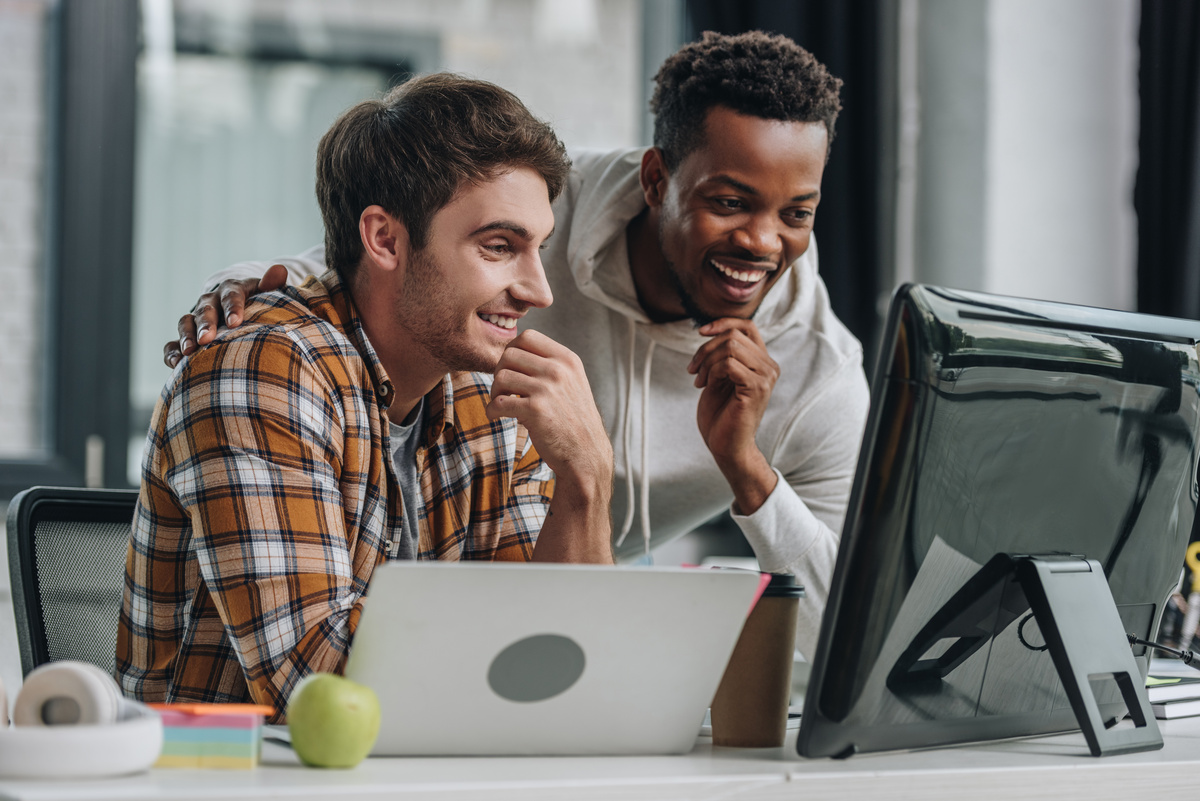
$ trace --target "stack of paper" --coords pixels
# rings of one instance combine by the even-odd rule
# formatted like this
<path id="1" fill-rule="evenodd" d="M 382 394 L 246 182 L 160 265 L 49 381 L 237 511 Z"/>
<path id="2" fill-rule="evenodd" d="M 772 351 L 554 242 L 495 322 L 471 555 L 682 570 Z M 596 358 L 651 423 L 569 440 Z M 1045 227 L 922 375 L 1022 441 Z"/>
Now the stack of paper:
<path id="1" fill-rule="evenodd" d="M 1170 719 L 1200 715 L 1200 676 L 1158 675 L 1152 674 L 1147 677 L 1147 694 L 1155 715 L 1159 719 Z"/>
<path id="2" fill-rule="evenodd" d="M 162 715 L 164 739 L 162 753 L 154 767 L 164 767 L 242 769 L 253 768 L 258 764 L 261 750 L 261 736 L 264 717 L 273 713 L 272 707 L 246 704 L 194 704 L 150 704 Z"/>

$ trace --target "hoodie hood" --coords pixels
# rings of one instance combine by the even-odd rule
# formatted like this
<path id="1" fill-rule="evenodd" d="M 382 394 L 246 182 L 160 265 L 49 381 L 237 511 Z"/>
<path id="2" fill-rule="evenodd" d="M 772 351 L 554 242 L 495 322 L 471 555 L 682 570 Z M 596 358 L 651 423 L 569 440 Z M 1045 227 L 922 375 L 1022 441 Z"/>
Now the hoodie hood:
<path id="1" fill-rule="evenodd" d="M 639 168 L 645 148 L 612 152 L 584 151 L 573 153 L 574 176 L 586 175 L 588 179 L 573 181 L 574 207 L 566 253 L 570 272 L 580 293 L 633 321 L 660 346 L 682 353 L 694 353 L 707 338 L 699 334 L 691 319 L 653 325 L 638 301 L 628 259 L 625 232 L 628 223 L 646 207 L 639 179 Z M 821 316 L 818 310 L 830 308 L 825 288 L 817 275 L 817 249 L 814 235 L 806 252 L 792 263 L 778 283 L 768 291 L 753 319 L 767 344 L 790 328 L 805 327 Z"/>

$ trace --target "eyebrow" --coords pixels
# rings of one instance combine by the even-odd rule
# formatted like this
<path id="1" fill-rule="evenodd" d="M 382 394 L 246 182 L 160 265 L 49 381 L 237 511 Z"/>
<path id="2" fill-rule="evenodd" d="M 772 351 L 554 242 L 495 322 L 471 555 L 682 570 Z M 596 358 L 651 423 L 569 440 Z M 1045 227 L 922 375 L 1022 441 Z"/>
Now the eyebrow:
<path id="1" fill-rule="evenodd" d="M 472 231 L 469 236 L 473 237 L 480 234 L 492 231 L 509 231 L 525 241 L 531 241 L 533 237 L 532 233 L 522 225 L 516 222 L 507 220 L 496 220 L 488 223 Z M 552 229 L 543 242 L 549 239 L 553 234 L 555 229 Z"/>
<path id="2" fill-rule="evenodd" d="M 744 193 L 753 196 L 758 196 L 759 192 L 753 187 L 724 174 L 719 174 L 709 179 L 712 182 L 727 185 Z M 801 195 L 797 195 L 790 199 L 794 202 L 802 202 L 812 200 L 819 197 L 819 191 L 814 191 Z"/>

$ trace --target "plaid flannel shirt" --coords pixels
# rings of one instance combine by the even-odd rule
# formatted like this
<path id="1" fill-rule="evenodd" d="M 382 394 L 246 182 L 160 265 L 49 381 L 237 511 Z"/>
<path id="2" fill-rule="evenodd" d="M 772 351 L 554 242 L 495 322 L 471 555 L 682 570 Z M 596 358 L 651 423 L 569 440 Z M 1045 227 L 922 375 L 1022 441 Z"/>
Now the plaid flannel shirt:
<path id="1" fill-rule="evenodd" d="M 404 519 L 401 493 L 390 457 L 387 409 L 395 392 L 367 339 L 350 297 L 332 271 L 299 287 L 259 296 L 243 324 L 179 364 L 157 403 L 142 468 L 142 482 L 128 553 L 116 655 L 118 679 L 127 696 L 152 701 L 258 702 L 276 707 L 279 721 L 293 685 L 308 672 L 342 670 L 375 564 L 394 557 Z M 450 374 L 427 397 L 427 425 L 416 457 L 423 504 L 419 515 L 418 559 L 529 560 L 552 495 L 553 474 L 534 450 L 526 430 L 511 419 L 489 421 L 485 412 L 492 377 L 473 373 Z"/>

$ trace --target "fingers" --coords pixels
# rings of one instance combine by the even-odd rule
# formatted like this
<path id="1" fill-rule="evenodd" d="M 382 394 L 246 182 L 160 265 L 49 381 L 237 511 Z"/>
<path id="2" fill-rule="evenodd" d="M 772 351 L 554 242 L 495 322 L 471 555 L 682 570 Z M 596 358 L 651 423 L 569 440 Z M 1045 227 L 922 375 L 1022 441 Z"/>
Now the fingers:
<path id="1" fill-rule="evenodd" d="M 164 347 L 164 360 L 168 360 L 173 344 L 178 352 L 175 362 L 183 356 L 189 355 L 195 351 L 198 342 L 197 319 L 200 318 L 205 301 L 211 295 L 204 295 L 194 311 L 181 317 L 177 324 L 178 339 Z M 168 361 L 168 366 L 174 367 L 174 363 Z"/>
<path id="2" fill-rule="evenodd" d="M 243 321 L 246 302 L 248 298 L 261 292 L 276 290 L 286 285 L 288 275 L 285 265 L 275 264 L 270 267 L 261 279 L 229 279 L 221 283 L 214 292 L 202 294 L 192 312 L 181 317 L 177 325 L 178 339 L 164 344 L 163 358 L 168 367 L 174 367 L 182 357 L 192 354 L 199 346 L 207 344 L 213 340 L 220 326 L 237 327 Z"/>
<path id="3" fill-rule="evenodd" d="M 574 352 L 543 335 L 527 330 L 511 342 L 502 355 L 495 369 L 488 413 L 491 418 L 514 417 L 527 427 L 541 453 L 547 437 L 559 440 L 558 434 L 565 430 L 586 425 L 584 421 L 595 412 L 595 402 L 581 361 Z"/>
<path id="4" fill-rule="evenodd" d="M 705 383 L 696 386 L 718 385 L 723 381 L 738 387 L 757 389 L 767 389 L 769 379 L 745 363 L 736 359 L 721 359 L 708 368 L 704 377 Z"/>
<path id="5" fill-rule="evenodd" d="M 183 346 L 183 355 L 189 355 L 197 346 L 207 344 L 213 340 L 222 321 L 222 314 L 218 304 L 218 294 L 214 292 L 202 295 L 192 313 L 181 320 L 179 326 L 181 341 L 186 332 L 194 334 L 195 339 L 191 347 Z"/>
<path id="6" fill-rule="evenodd" d="M 582 362 L 574 352 L 542 334 L 530 330 L 522 333 L 507 346 L 496 366 L 495 373 L 503 381 L 501 374 L 507 370 L 551 380 L 566 380 L 573 374 L 580 380 L 586 383 Z"/>
<path id="7" fill-rule="evenodd" d="M 492 400 L 488 407 L 488 418 L 513 417 L 528 425 L 535 417 L 547 413 L 547 405 L 562 407 L 573 403 L 572 396 L 584 392 L 572 375 L 571 365 L 560 358 L 547 357 L 518 347 L 515 339 L 505 351 L 498 363 L 494 374 L 491 392 Z M 590 387 L 586 392 L 590 398 Z M 573 358 L 573 353 L 566 351 Z"/>
<path id="8" fill-rule="evenodd" d="M 528 329 L 519 334 L 507 347 L 506 352 L 513 350 L 522 351 L 546 358 L 569 357 L 577 360 L 577 356 L 570 349 L 538 331 Z"/>
<path id="9" fill-rule="evenodd" d="M 540 386 L 545 385 L 545 379 L 535 372 L 528 372 L 505 368 L 497 370 L 494 377 L 491 393 L 493 397 L 504 395 L 512 395 L 528 397 Z"/>
<path id="10" fill-rule="evenodd" d="M 502 374 L 506 372 L 515 372 L 530 375 L 536 375 L 547 376 L 556 372 L 556 364 L 554 359 L 521 349 L 510 344 L 506 349 L 497 363 L 494 373 L 503 382 Z"/>
<path id="11" fill-rule="evenodd" d="M 242 321 L 246 298 L 259 290 L 259 280 L 251 278 L 240 280 L 226 280 L 219 286 L 217 291 L 220 299 L 220 305 L 223 312 L 224 320 L 229 327 L 237 327 Z"/>
<path id="12" fill-rule="evenodd" d="M 736 318 L 721 318 L 700 328 L 699 333 L 712 337 L 698 349 L 688 366 L 688 372 L 697 373 L 700 366 L 712 352 L 722 347 L 731 338 L 745 341 L 752 351 L 761 351 L 763 357 L 767 357 L 765 344 L 757 327 L 751 320 Z"/>
<path id="13" fill-rule="evenodd" d="M 699 333 L 706 336 L 716 336 L 727 332 L 740 331 L 757 344 L 766 346 L 755 323 L 751 319 L 737 318 L 720 318 L 699 328 Z"/>
<path id="14" fill-rule="evenodd" d="M 535 407 L 536 400 L 512 394 L 493 394 L 492 398 L 485 410 L 489 420 L 496 420 L 502 418 L 513 418 L 524 424 L 532 415 L 536 414 Z"/>
<path id="15" fill-rule="evenodd" d="M 760 339 L 751 338 L 744 330 L 734 329 L 722 333 L 700 347 L 688 366 L 688 371 L 697 374 L 693 386 L 704 387 L 714 378 L 713 370 L 723 363 L 733 362 L 745 366 L 746 372 L 738 371 L 736 375 L 759 376 L 773 387 L 780 373 L 778 365 L 770 356 Z M 734 374 L 726 372 L 722 376 Z"/>
<path id="16" fill-rule="evenodd" d="M 268 269 L 259 282 L 258 287 L 259 292 L 273 291 L 281 288 L 286 285 L 288 276 L 287 268 L 281 264 L 274 264 Z M 254 294 L 252 291 L 247 294 Z"/>
<path id="17" fill-rule="evenodd" d="M 612 450 L 581 362 L 575 353 L 542 335 L 526 331 L 512 342 L 499 360 L 493 379 L 491 400 L 486 409 L 489 419 L 514 418 L 524 426 L 542 458 L 556 474 L 560 487 L 596 481 L 601 476 L 600 484 L 611 483 Z"/>

